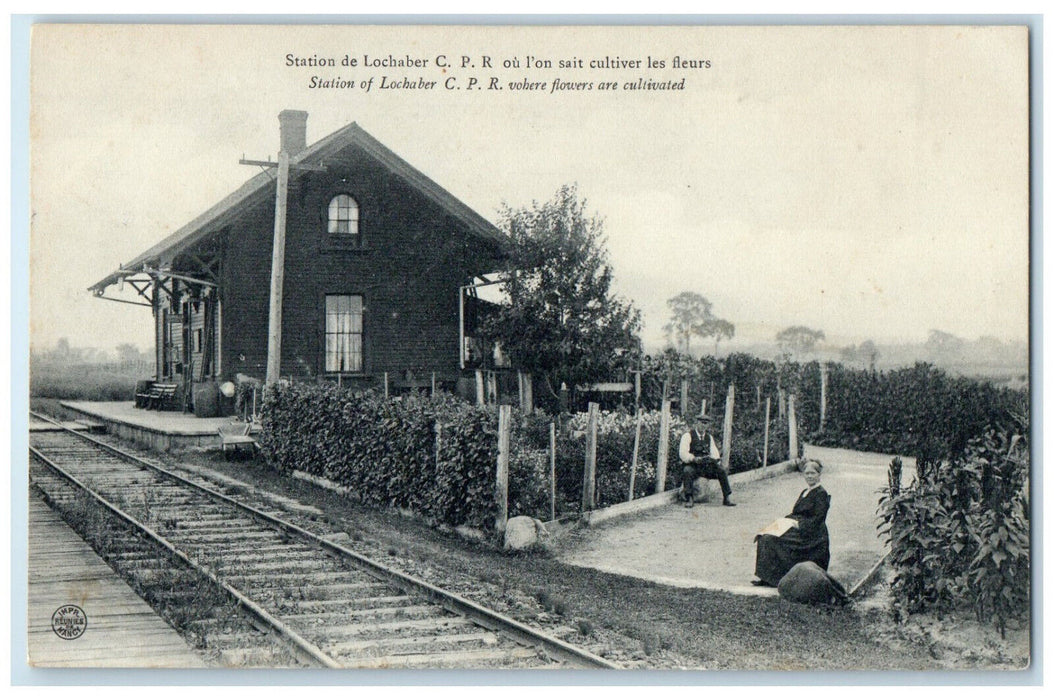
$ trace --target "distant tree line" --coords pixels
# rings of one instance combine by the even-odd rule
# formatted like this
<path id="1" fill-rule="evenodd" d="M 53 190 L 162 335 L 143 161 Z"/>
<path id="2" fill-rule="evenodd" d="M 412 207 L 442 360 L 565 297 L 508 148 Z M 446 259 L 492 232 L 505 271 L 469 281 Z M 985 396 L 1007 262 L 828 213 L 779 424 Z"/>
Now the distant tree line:
<path id="1" fill-rule="evenodd" d="M 31 359 L 37 361 L 50 361 L 68 364 L 108 364 L 117 363 L 125 366 L 147 364 L 152 364 L 154 360 L 153 352 L 140 350 L 137 346 L 131 343 L 122 343 L 118 345 L 111 351 L 96 347 L 77 347 L 72 345 L 67 337 L 60 337 L 54 346 L 43 350 L 35 349 L 31 352 Z"/>
<path id="2" fill-rule="evenodd" d="M 802 325 L 791 325 L 777 332 L 772 345 L 761 344 L 748 348 L 740 344 L 738 350 L 773 359 L 778 362 L 821 360 L 837 360 L 847 366 L 875 371 L 881 367 L 910 366 L 917 362 L 926 362 L 940 367 L 976 374 L 978 368 L 987 367 L 1008 370 L 1025 369 L 1028 358 L 1028 347 L 1023 343 L 1010 343 L 991 336 L 983 336 L 973 342 L 941 330 L 932 329 L 923 343 L 887 344 L 880 347 L 873 338 L 838 348 L 826 343 L 825 331 Z M 735 324 L 718 317 L 710 300 L 696 291 L 684 291 L 666 301 L 670 316 L 663 328 L 667 348 L 693 357 L 693 340 L 714 340 L 713 355 L 718 356 L 721 341 L 735 337 Z"/>

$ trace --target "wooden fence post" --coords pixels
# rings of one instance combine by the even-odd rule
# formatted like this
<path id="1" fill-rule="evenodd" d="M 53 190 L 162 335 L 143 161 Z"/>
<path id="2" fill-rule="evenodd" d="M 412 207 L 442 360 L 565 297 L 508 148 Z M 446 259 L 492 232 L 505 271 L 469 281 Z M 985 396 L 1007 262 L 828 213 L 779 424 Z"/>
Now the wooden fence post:
<path id="1" fill-rule="evenodd" d="M 635 410 L 639 410 L 641 395 L 641 372 L 637 370 L 634 374 L 634 387 L 635 403 L 634 401 Z"/>
<path id="2" fill-rule="evenodd" d="M 436 373 L 432 371 L 431 376 L 431 396 L 435 396 L 436 392 Z"/>
<path id="3" fill-rule="evenodd" d="M 727 472 L 729 470 L 731 446 L 732 446 L 732 427 L 734 411 L 735 393 L 735 386 L 733 382 L 729 387 L 726 399 L 725 414 L 723 426 L 723 435 L 721 455 L 721 466 Z"/>
<path id="4" fill-rule="evenodd" d="M 550 520 L 556 520 L 556 440 L 555 423 L 551 421 L 549 426 L 550 440 Z"/>
<path id="5" fill-rule="evenodd" d="M 689 380 L 683 379 L 681 383 L 680 402 L 681 404 L 680 409 L 681 417 L 687 421 L 689 416 L 688 409 Z"/>
<path id="6" fill-rule="evenodd" d="M 763 456 L 763 467 L 767 467 L 769 438 L 769 428 L 770 416 L 771 398 L 766 396 L 765 409 L 765 422 L 763 448 L 764 453 Z"/>
<path id="7" fill-rule="evenodd" d="M 662 410 L 660 420 L 658 452 L 656 462 L 656 483 L 655 492 L 656 494 L 664 492 L 666 487 L 666 478 L 669 443 L 670 417 L 671 405 L 669 399 L 664 399 L 662 405 Z"/>
<path id="8" fill-rule="evenodd" d="M 793 460 L 798 458 L 798 440 L 795 407 L 795 394 L 790 394 L 788 398 L 788 410 L 789 458 Z"/>
<path id="9" fill-rule="evenodd" d="M 509 459 L 511 424 L 511 407 L 503 404 L 499 409 L 498 442 L 498 449 L 496 483 L 496 495 L 498 510 L 495 520 L 495 527 L 498 532 L 504 532 L 508 518 L 508 493 Z"/>
<path id="10" fill-rule="evenodd" d="M 824 363 L 820 365 L 820 407 L 819 430 L 823 431 L 826 417 L 827 397 L 827 365 Z"/>
<path id="11" fill-rule="evenodd" d="M 384 398 L 387 399 L 389 398 L 389 376 L 387 371 L 383 373 L 384 393 Z"/>
<path id="12" fill-rule="evenodd" d="M 520 410 L 526 413 L 533 413 L 533 388 L 531 384 L 532 380 L 530 374 L 518 370 L 517 375 Z"/>
<path id="13" fill-rule="evenodd" d="M 477 406 L 485 406 L 485 398 L 483 377 L 483 373 L 481 369 L 475 369 L 476 393 L 476 400 Z"/>
<path id="14" fill-rule="evenodd" d="M 636 414 L 636 425 L 632 456 L 631 469 L 629 484 L 628 502 L 634 500 L 635 484 L 635 478 L 638 464 L 639 448 L 642 426 L 642 415 L 638 407 Z"/>
<path id="15" fill-rule="evenodd" d="M 588 417 L 586 437 L 586 448 L 583 481 L 582 502 L 582 513 L 593 509 L 595 505 L 595 484 L 597 437 L 597 428 L 599 405 L 593 401 L 588 403 Z"/>

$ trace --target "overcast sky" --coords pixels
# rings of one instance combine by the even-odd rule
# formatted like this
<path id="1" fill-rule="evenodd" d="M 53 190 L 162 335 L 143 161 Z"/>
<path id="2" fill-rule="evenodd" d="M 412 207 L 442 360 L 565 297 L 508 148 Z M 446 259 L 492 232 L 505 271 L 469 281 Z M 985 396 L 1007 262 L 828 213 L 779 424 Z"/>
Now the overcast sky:
<path id="1" fill-rule="evenodd" d="M 710 298 L 718 315 L 736 324 L 738 342 L 768 341 L 785 326 L 801 324 L 824 330 L 830 343 L 920 341 L 934 328 L 972 339 L 984 335 L 1024 342 L 1028 332 L 1028 125 L 1027 34 L 1022 28 L 679 28 L 145 27 L 35 27 L 32 63 L 32 125 L 31 342 L 45 348 L 64 336 L 75 346 L 152 345 L 150 310 L 92 299 L 85 289 L 222 198 L 256 172 L 237 160 L 277 155 L 279 110 L 307 110 L 309 143 L 353 121 L 492 222 L 502 202 L 517 206 L 548 199 L 563 183 L 575 183 L 604 220 L 617 291 L 643 310 L 645 342 L 660 342 L 669 298 L 689 289 Z M 594 83 L 594 90 L 514 92 L 507 84 L 522 78 Z M 576 59 L 642 60 L 642 68 L 560 69 L 556 61 Z M 357 59 L 359 67 L 287 67 L 286 54 Z M 376 81 L 371 91 L 310 89 L 311 76 Z M 378 90 L 380 76 L 438 81 L 433 90 Z M 627 92 L 624 85 L 639 79 L 685 81 L 685 90 Z M 363 57 L 429 59 L 422 68 L 363 68 Z M 445 90 L 444 80 L 478 78 L 485 87 L 493 75 L 504 90 Z M 710 61 L 710 68 L 673 69 L 673 56 Z M 527 55 L 552 59 L 553 69 L 526 68 Z M 646 69 L 647 56 L 666 61 L 665 68 Z M 600 92 L 597 83 L 610 80 L 620 89 Z M 461 54 L 470 55 L 473 67 L 459 68 Z M 452 64 L 444 70 L 435 64 L 440 53 Z"/>

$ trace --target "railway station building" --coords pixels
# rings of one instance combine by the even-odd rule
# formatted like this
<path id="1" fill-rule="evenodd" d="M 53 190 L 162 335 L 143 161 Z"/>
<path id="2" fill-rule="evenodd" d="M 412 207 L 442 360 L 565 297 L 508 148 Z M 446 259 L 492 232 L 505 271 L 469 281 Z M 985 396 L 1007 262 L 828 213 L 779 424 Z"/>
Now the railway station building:
<path id="1" fill-rule="evenodd" d="M 378 386 L 383 379 L 408 384 L 436 379 L 450 389 L 493 355 L 480 345 L 473 327 L 485 303 L 473 293 L 485 275 L 499 268 L 508 247 L 505 237 L 496 227 L 353 123 L 308 146 L 306 140 L 307 112 L 287 110 L 279 114 L 281 147 L 289 162 L 284 202 L 284 259 L 280 289 L 280 371 L 281 377 L 326 379 L 363 387 Z M 96 297 L 109 298 L 109 288 L 130 286 L 152 310 L 156 353 L 155 382 L 177 383 L 180 408 L 190 410 L 197 392 L 240 378 L 264 379 L 268 360 L 273 245 L 276 238 L 277 163 L 252 162 L 262 170 L 210 209 L 88 288 Z"/>

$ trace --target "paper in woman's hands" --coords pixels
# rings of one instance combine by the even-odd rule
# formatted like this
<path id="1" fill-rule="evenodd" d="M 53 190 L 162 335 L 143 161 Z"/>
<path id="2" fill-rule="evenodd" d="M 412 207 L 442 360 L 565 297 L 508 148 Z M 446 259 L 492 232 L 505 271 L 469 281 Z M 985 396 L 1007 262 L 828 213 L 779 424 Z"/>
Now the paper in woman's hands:
<path id="1" fill-rule="evenodd" d="M 777 519 L 758 532 L 758 535 L 773 535 L 779 537 L 791 529 L 797 527 L 797 521 L 791 518 L 782 517 Z"/>

